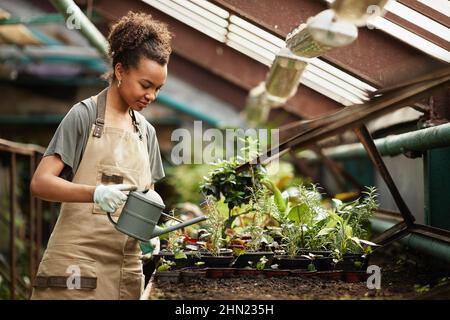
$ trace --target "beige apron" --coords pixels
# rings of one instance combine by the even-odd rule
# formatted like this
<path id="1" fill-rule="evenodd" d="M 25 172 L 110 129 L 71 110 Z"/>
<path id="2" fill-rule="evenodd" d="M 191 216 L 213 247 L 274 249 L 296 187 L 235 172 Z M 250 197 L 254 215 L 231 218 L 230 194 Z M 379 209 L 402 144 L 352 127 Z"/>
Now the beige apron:
<path id="1" fill-rule="evenodd" d="M 61 211 L 38 270 L 31 299 L 138 299 L 143 291 L 144 282 L 139 241 L 116 230 L 100 207 L 93 203 L 62 203 Z M 151 181 L 150 163 L 145 136 L 141 136 L 138 125 L 132 112 L 134 126 L 139 133 L 134 133 L 118 128 L 104 126 L 107 88 L 98 95 L 97 112 L 97 120 L 93 126 L 79 167 L 73 179 L 74 183 L 91 185 L 123 183 L 137 185 L 139 191 L 150 187 Z M 116 221 L 121 212 L 122 206 L 112 215 Z"/>

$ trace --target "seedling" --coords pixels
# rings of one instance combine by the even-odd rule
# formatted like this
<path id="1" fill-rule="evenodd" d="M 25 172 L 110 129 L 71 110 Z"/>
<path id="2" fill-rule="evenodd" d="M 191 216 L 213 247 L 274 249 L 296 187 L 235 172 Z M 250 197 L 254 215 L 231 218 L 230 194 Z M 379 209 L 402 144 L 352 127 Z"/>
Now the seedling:
<path id="1" fill-rule="evenodd" d="M 163 259 L 165 258 L 161 258 L 158 263 L 158 266 L 156 270 L 159 272 L 169 271 L 176 263 L 174 261 Z"/>

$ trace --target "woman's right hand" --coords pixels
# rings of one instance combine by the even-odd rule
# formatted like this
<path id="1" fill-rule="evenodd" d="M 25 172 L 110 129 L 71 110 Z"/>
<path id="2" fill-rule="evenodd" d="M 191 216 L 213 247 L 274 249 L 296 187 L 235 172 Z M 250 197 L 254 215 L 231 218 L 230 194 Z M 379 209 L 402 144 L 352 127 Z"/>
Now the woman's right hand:
<path id="1" fill-rule="evenodd" d="M 133 191 L 138 190 L 136 186 L 124 184 L 104 185 L 101 184 L 96 187 L 93 198 L 95 203 L 99 205 L 102 210 L 108 212 L 115 212 L 120 206 L 124 204 L 128 197 L 123 191 Z"/>

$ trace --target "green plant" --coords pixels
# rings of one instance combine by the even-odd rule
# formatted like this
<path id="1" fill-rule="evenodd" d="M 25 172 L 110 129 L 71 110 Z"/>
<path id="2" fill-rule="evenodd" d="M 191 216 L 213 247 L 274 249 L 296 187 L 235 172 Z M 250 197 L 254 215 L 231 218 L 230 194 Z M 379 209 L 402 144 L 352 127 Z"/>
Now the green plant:
<path id="1" fill-rule="evenodd" d="M 315 222 L 311 225 L 309 225 L 305 233 L 304 248 L 312 250 L 326 250 L 330 247 L 331 241 L 329 237 L 320 233 L 326 226 L 326 218 Z"/>
<path id="2" fill-rule="evenodd" d="M 176 232 L 170 232 L 168 238 L 168 242 L 167 246 L 168 250 L 172 252 L 174 255 L 174 259 L 187 259 L 187 257 L 182 247 L 182 243 L 183 243 L 181 236 Z"/>
<path id="3" fill-rule="evenodd" d="M 300 248 L 317 249 L 324 249 L 329 241 L 324 237 L 317 236 L 324 225 L 324 220 L 328 214 L 321 204 L 321 196 L 316 186 L 311 184 L 309 188 L 303 185 L 297 186 L 292 194 L 288 196 L 284 196 L 272 182 L 270 186 L 274 194 L 274 201 L 279 212 L 275 215 L 275 219 L 281 222 L 282 232 L 283 237 L 282 241 L 289 255 L 293 256 L 298 252 Z"/>
<path id="4" fill-rule="evenodd" d="M 414 287 L 414 291 L 417 293 L 425 293 L 429 291 L 430 291 L 430 285 L 423 285 L 415 284 Z"/>
<path id="5" fill-rule="evenodd" d="M 369 218 L 373 215 L 373 211 L 378 208 L 376 188 L 374 187 L 366 187 L 368 191 L 362 191 L 363 199 L 357 199 L 349 203 L 343 203 L 338 200 L 334 200 L 336 207 L 336 212 L 345 219 L 352 228 L 354 236 L 364 239 L 368 238 L 368 231 Z"/>
<path id="6" fill-rule="evenodd" d="M 267 189 L 265 188 L 258 189 L 256 190 L 252 188 L 252 199 L 250 205 L 250 209 L 246 210 L 251 212 L 246 215 L 251 217 L 250 224 L 243 229 L 244 233 L 250 236 L 250 241 L 247 242 L 246 246 L 248 250 L 253 251 L 257 251 L 261 249 L 262 245 L 267 245 L 273 242 L 272 238 L 264 228 L 265 222 L 265 218 L 270 217 L 270 213 L 274 208 L 273 202 L 270 201 L 270 196 Z"/>
<path id="7" fill-rule="evenodd" d="M 235 171 L 240 165 L 251 160 L 257 155 L 258 141 L 249 137 L 245 140 L 245 144 L 241 151 L 243 157 L 238 156 L 225 160 L 219 160 L 214 164 L 214 169 L 209 172 L 207 176 L 203 177 L 204 181 L 200 187 L 203 194 L 207 196 L 211 196 L 218 202 L 223 194 L 225 204 L 227 203 L 229 211 L 229 218 L 231 215 L 231 210 L 244 204 L 248 204 L 252 196 L 251 190 L 247 187 L 262 188 L 261 182 L 266 176 L 265 168 L 259 164 L 253 165 L 252 163 L 249 168 L 238 173 Z"/>
<path id="8" fill-rule="evenodd" d="M 208 240 L 206 244 L 206 249 L 212 254 L 217 256 L 220 252 L 220 249 L 226 240 L 222 236 L 224 228 L 225 218 L 222 214 L 218 209 L 211 196 L 207 196 L 203 204 L 202 208 L 205 212 L 207 219 L 205 229 L 208 231 L 201 237 Z"/>
<path id="9" fill-rule="evenodd" d="M 377 246 L 377 244 L 359 238 L 354 235 L 352 226 L 348 223 L 348 217 L 345 219 L 337 214 L 335 213 L 330 213 L 328 222 L 324 228 L 319 232 L 318 236 L 330 236 L 332 240 L 330 243 L 333 250 L 333 254 L 335 262 L 343 260 L 343 256 L 347 253 L 360 253 L 362 254 L 369 251 L 370 247 L 364 249 L 363 245 L 373 246 Z"/>
<path id="10" fill-rule="evenodd" d="M 303 236 L 304 232 L 304 226 L 299 225 L 291 222 L 286 223 L 281 225 L 282 229 L 282 233 L 283 237 L 281 241 L 281 245 L 289 256 L 293 257 L 299 253 L 301 240 Z"/>
<path id="11" fill-rule="evenodd" d="M 284 223 L 289 220 L 295 223 L 311 224 L 315 220 L 322 220 L 326 215 L 325 209 L 321 206 L 321 196 L 316 185 L 310 184 L 309 188 L 302 184 L 295 187 L 290 188 L 290 193 L 286 191 L 282 193 L 280 189 L 271 181 L 266 179 L 263 182 L 268 189 L 272 191 L 275 205 L 278 211 L 274 213 L 273 218 L 280 223 Z"/>
<path id="12" fill-rule="evenodd" d="M 317 255 L 310 253 L 306 255 L 301 255 L 301 257 L 308 259 L 311 261 L 307 268 L 308 271 L 316 271 L 316 269 L 314 261 L 315 261 L 317 257 L 324 257 L 321 255 Z"/>
<path id="13" fill-rule="evenodd" d="M 8 285 L 4 280 L 3 282 L 3 278 L 0 274 L 0 298 L 1 300 L 5 300 L 10 298 L 10 290 Z"/>
<path id="14" fill-rule="evenodd" d="M 450 283 L 450 277 L 444 277 L 439 279 L 437 284 L 436 287 L 443 286 L 444 286 Z"/>
<path id="15" fill-rule="evenodd" d="M 307 268 L 308 271 L 312 272 L 316 271 L 316 269 L 314 263 L 310 263 Z"/>
<path id="16" fill-rule="evenodd" d="M 332 249 L 335 262 L 342 260 L 344 255 L 348 253 L 366 254 L 371 252 L 371 247 L 377 246 L 375 243 L 368 241 L 367 225 L 369 217 L 373 214 L 373 210 L 377 208 L 376 196 L 376 189 L 369 186 L 368 191 L 364 192 L 364 199 L 358 199 L 349 203 L 343 203 L 339 200 L 333 199 L 334 207 L 334 211 L 329 213 L 322 228 L 317 234 L 318 237 L 325 237 L 328 242 L 328 246 Z"/>
<path id="17" fill-rule="evenodd" d="M 262 270 L 265 269 L 266 263 L 268 262 L 268 258 L 267 260 L 266 256 L 264 256 L 260 258 L 256 265 L 256 267 L 258 270 Z"/>
<path id="18" fill-rule="evenodd" d="M 156 269 L 159 272 L 169 271 L 176 263 L 174 261 L 163 259 L 165 258 L 161 258 L 158 262 L 158 265 Z"/>

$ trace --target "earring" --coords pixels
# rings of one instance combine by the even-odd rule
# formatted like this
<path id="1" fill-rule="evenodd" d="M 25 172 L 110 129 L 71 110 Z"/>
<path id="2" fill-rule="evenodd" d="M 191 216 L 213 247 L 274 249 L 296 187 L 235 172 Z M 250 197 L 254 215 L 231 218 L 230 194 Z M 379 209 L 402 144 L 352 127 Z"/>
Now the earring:
<path id="1" fill-rule="evenodd" d="M 117 86 L 119 88 L 121 84 L 121 80 L 119 78 Z"/>

